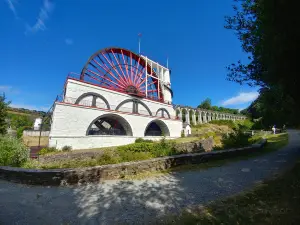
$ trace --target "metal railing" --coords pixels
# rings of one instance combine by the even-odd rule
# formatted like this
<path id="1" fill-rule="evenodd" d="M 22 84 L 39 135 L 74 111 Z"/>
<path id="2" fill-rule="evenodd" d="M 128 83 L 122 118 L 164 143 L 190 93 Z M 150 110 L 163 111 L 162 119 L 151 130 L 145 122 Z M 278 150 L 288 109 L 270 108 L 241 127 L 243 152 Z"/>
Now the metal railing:
<path id="1" fill-rule="evenodd" d="M 104 102 L 98 101 L 96 100 L 95 102 L 91 100 L 86 100 L 84 99 L 77 102 L 77 98 L 68 97 L 62 98 L 64 97 L 58 97 L 56 101 L 58 102 L 70 104 L 75 105 L 83 106 L 87 107 L 96 108 L 114 111 L 118 112 L 122 112 L 136 114 L 148 116 L 151 116 L 147 110 L 141 109 L 144 108 L 142 105 L 139 105 L 138 110 L 137 112 L 133 112 L 133 107 L 126 107 L 122 106 L 117 110 L 116 111 L 117 105 L 113 105 L 109 104 L 110 108 L 109 110 L 107 106 Z M 156 112 L 152 111 L 151 112 L 152 116 L 155 117 L 169 119 L 168 114 L 164 113 L 164 117 L 160 111 L 156 116 Z M 170 115 L 171 118 L 170 119 L 179 119 L 177 118 L 179 117 Z"/>

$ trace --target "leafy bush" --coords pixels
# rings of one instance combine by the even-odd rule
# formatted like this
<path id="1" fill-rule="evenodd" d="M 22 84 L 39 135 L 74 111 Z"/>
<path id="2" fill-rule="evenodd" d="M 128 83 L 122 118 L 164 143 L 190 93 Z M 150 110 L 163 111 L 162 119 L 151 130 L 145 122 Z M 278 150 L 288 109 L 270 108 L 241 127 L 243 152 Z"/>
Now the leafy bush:
<path id="1" fill-rule="evenodd" d="M 185 136 L 185 134 L 183 130 L 181 133 L 181 137 L 184 138 Z"/>
<path id="2" fill-rule="evenodd" d="M 151 143 L 147 142 L 143 142 L 126 145 L 117 147 L 117 150 L 122 152 L 146 152 L 152 154 L 153 157 L 157 157 L 170 155 L 175 154 L 173 143 L 169 142 L 166 141 L 164 137 L 160 142 L 153 142 Z"/>
<path id="3" fill-rule="evenodd" d="M 252 129 L 254 123 L 252 121 L 248 120 L 244 120 L 240 121 L 236 121 L 235 123 L 237 124 L 238 128 L 238 129 L 242 130 L 246 131 L 244 130 L 248 130 Z"/>
<path id="4" fill-rule="evenodd" d="M 55 152 L 59 151 L 55 148 L 53 147 L 46 147 L 44 148 L 39 151 L 39 155 L 43 155 Z"/>
<path id="5" fill-rule="evenodd" d="M 63 147 L 62 150 L 64 152 L 68 152 L 72 150 L 72 147 L 67 145 Z"/>
<path id="6" fill-rule="evenodd" d="M 20 166 L 28 160 L 29 156 L 29 150 L 21 141 L 21 140 L 11 137 L 7 136 L 0 136 L 0 165 L 5 166 Z"/>
<path id="7" fill-rule="evenodd" d="M 150 140 L 146 140 L 142 138 L 137 138 L 135 141 L 135 143 L 151 143 L 154 141 Z"/>
<path id="8" fill-rule="evenodd" d="M 225 149 L 228 148 L 233 148 L 242 147 L 246 146 L 250 144 L 249 139 L 249 135 L 244 133 L 242 130 L 240 130 L 227 134 L 223 135 L 222 140 L 223 146 Z"/>
<path id="9" fill-rule="evenodd" d="M 23 127 L 19 127 L 17 130 L 17 137 L 20 138 L 23 136 L 23 132 L 25 129 L 29 129 L 32 127 L 24 126 Z"/>
<path id="10" fill-rule="evenodd" d="M 255 122 L 252 127 L 253 130 L 264 130 L 265 128 L 264 124 L 263 124 L 261 119 L 256 121 Z"/>

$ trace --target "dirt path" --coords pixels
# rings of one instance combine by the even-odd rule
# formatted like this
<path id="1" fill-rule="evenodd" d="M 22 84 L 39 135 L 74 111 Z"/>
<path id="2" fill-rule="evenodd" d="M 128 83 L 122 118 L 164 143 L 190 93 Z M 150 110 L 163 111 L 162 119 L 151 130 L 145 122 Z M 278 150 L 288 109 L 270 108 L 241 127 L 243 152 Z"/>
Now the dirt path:
<path id="1" fill-rule="evenodd" d="M 144 224 L 152 221 L 167 213 L 175 213 L 190 205 L 203 204 L 216 199 L 234 194 L 252 187 L 257 183 L 292 166 L 300 152 L 300 139 L 299 132 L 291 130 L 289 134 L 289 144 L 284 148 L 276 152 L 256 158 L 233 163 L 217 168 L 213 168 L 203 171 L 190 171 L 174 173 L 160 177 L 139 181 L 111 181 L 100 184 L 94 184 L 70 187 L 48 187 L 20 185 L 0 180 L 0 225 L 7 225 L 17 224 L 24 225 L 36 225 L 99 224 Z"/>

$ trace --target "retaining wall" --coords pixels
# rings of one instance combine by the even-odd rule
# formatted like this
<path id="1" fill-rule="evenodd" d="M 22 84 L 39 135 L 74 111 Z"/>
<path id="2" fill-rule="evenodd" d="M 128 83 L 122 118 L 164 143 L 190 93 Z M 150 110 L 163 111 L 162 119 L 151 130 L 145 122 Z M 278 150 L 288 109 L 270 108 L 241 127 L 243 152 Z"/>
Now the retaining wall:
<path id="1" fill-rule="evenodd" d="M 260 149 L 267 143 L 265 139 L 261 143 L 242 148 L 207 152 L 186 154 L 164 157 L 141 161 L 99 166 L 88 168 L 66 169 L 54 169 L 44 170 L 28 169 L 0 166 L 0 178 L 15 182 L 37 185 L 59 185 L 76 184 L 92 182 L 99 182 L 105 180 L 117 179 L 122 178 L 127 175 L 134 175 L 142 172 L 151 171 L 163 171 L 163 170 L 187 164 L 197 164 L 217 159 L 223 159 L 243 155 Z"/>
<path id="2" fill-rule="evenodd" d="M 24 130 L 23 132 L 23 136 L 41 136 L 39 135 L 44 136 L 49 136 L 50 132 L 51 131 L 42 131 L 40 134 L 40 131 L 36 130 L 38 131 L 32 130 Z"/>

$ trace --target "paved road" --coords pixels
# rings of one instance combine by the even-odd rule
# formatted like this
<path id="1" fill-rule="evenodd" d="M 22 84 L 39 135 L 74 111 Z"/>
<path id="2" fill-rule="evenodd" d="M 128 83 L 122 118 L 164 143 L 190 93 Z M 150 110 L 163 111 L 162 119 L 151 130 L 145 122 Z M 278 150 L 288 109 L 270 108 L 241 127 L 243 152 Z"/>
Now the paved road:
<path id="1" fill-rule="evenodd" d="M 292 166 L 300 152 L 300 134 L 296 131 L 289 131 L 290 138 L 288 146 L 276 152 L 258 158 L 232 163 L 222 167 L 209 169 L 204 171 L 193 171 L 179 172 L 164 176 L 140 181 L 111 181 L 100 184 L 93 184 L 69 187 L 51 187 L 31 186 L 16 184 L 0 180 L 0 225 L 11 225 L 16 224 L 27 225 L 94 224 L 144 224 L 166 213 L 175 213 L 184 207 L 197 204 L 204 204 L 212 200 L 231 195 L 250 188 L 257 183 Z"/>

